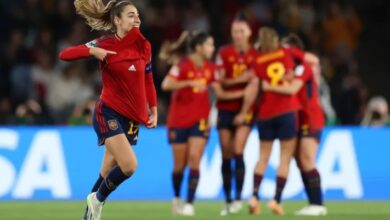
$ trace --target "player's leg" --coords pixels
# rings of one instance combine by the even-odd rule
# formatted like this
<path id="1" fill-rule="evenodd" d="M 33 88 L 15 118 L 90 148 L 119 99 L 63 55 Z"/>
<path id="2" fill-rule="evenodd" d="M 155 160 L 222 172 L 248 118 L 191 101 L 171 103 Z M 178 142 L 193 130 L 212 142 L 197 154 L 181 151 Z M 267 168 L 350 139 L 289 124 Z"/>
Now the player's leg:
<path id="1" fill-rule="evenodd" d="M 238 126 L 235 132 L 234 144 L 234 148 L 235 170 L 235 182 L 236 180 L 235 199 L 237 201 L 241 201 L 241 196 L 244 182 L 245 174 L 244 152 L 244 149 L 247 142 L 248 137 L 251 131 L 251 126 L 248 126 L 244 125 L 242 126 Z"/>
<path id="2" fill-rule="evenodd" d="M 171 143 L 173 155 L 174 163 L 174 165 L 172 175 L 172 181 L 173 185 L 174 197 L 172 201 L 172 214 L 179 214 L 181 207 L 180 193 L 182 181 L 183 179 L 183 173 L 187 163 L 187 154 L 188 148 L 186 143 Z"/>
<path id="3" fill-rule="evenodd" d="M 260 120 L 257 125 L 258 125 L 259 137 L 260 141 L 260 152 L 259 159 L 256 164 L 254 173 L 253 182 L 253 188 L 252 195 L 249 201 L 249 210 L 250 214 L 256 215 L 260 214 L 259 195 L 259 190 L 263 177 L 265 171 L 268 165 L 268 163 L 272 150 L 272 146 L 275 138 L 274 119 L 268 120 Z"/>
<path id="4" fill-rule="evenodd" d="M 137 159 L 135 154 L 125 134 L 121 133 L 110 137 L 105 140 L 106 150 L 108 150 L 113 156 L 118 165 L 112 168 L 100 186 L 96 193 L 92 193 L 88 196 L 87 201 L 89 210 L 92 214 L 93 219 L 100 219 L 102 206 L 108 196 L 123 182 L 127 179 L 135 172 L 137 165 Z"/>
<path id="5" fill-rule="evenodd" d="M 316 215 L 314 216 L 323 215 L 327 215 L 327 210 L 323 205 L 323 201 L 321 187 L 321 180 L 320 175 L 315 165 L 315 159 L 318 148 L 318 139 L 314 137 L 303 137 L 300 144 L 298 154 L 298 160 L 299 166 L 309 201 L 310 205 L 295 213 L 298 215 Z"/>
<path id="6" fill-rule="evenodd" d="M 229 129 L 225 128 L 219 128 L 218 130 L 221 149 L 222 155 L 222 162 L 221 171 L 223 183 L 223 189 L 225 197 L 225 203 L 226 203 L 225 207 L 221 210 L 220 215 L 224 216 L 230 213 L 230 207 L 232 204 L 231 190 L 232 186 L 232 165 L 231 165 L 233 154 L 233 131 Z"/>
<path id="7" fill-rule="evenodd" d="M 269 203 L 269 206 L 275 215 L 283 215 L 284 211 L 281 205 L 281 197 L 286 183 L 289 170 L 290 163 L 295 151 L 297 140 L 296 135 L 297 137 L 296 113 L 292 112 L 278 117 L 276 120 L 277 130 L 277 136 L 280 140 L 280 163 L 277 171 L 276 188 L 274 199 Z"/>
<path id="8" fill-rule="evenodd" d="M 117 165 L 115 159 L 111 153 L 109 151 L 105 150 L 104 156 L 101 169 L 99 175 L 99 176 L 94 185 L 91 191 L 91 193 L 96 192 L 100 186 L 104 179 L 112 168 Z M 86 208 L 83 219 L 86 220 L 87 218 L 88 211 L 88 207 L 86 207 Z"/>
<path id="9" fill-rule="evenodd" d="M 259 159 L 256 164 L 254 173 L 253 184 L 253 188 L 252 195 L 249 201 L 249 210 L 250 214 L 256 215 L 260 214 L 259 195 L 259 191 L 261 183 L 263 179 L 263 176 L 268 165 L 269 160 L 272 150 L 273 140 L 261 140 L 260 143 L 260 154 Z"/>
<path id="10" fill-rule="evenodd" d="M 188 187 L 188 191 L 186 203 L 183 208 L 181 214 L 189 216 L 193 216 L 195 214 L 195 210 L 194 209 L 193 204 L 195 197 L 196 190 L 198 185 L 200 173 L 199 171 L 200 165 L 200 161 L 202 157 L 206 143 L 206 138 L 198 136 L 193 136 L 189 138 L 188 142 L 189 146 L 188 157 L 188 164 L 190 169 Z"/>
<path id="11" fill-rule="evenodd" d="M 231 186 L 232 174 L 231 159 L 233 155 L 233 133 L 231 130 L 227 129 L 219 129 L 218 131 L 219 135 L 219 139 L 221 148 L 222 156 L 222 165 L 221 170 L 223 183 L 223 187 L 225 198 L 226 203 L 229 204 L 232 202 L 231 193 Z"/>

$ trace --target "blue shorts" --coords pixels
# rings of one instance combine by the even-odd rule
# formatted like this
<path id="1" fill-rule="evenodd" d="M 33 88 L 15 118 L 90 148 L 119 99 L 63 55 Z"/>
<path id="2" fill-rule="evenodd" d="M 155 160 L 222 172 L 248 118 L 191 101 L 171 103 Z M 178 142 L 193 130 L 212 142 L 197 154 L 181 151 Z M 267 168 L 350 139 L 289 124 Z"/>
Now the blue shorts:
<path id="1" fill-rule="evenodd" d="M 193 127 L 183 128 L 169 128 L 168 131 L 168 135 L 169 143 L 172 144 L 176 144 L 187 143 L 188 139 L 191 137 L 202 137 L 206 139 L 208 139 L 209 135 L 209 128 L 207 120 L 202 120 L 197 123 L 192 126 Z"/>
<path id="2" fill-rule="evenodd" d="M 217 124 L 217 128 L 218 130 L 222 129 L 235 130 L 236 126 L 234 124 L 234 119 L 238 112 L 227 111 L 223 110 L 219 110 L 218 113 Z M 251 112 L 246 115 L 245 116 L 243 125 L 251 127 L 252 126 L 254 121 L 253 112 Z"/>
<path id="3" fill-rule="evenodd" d="M 297 136 L 297 117 L 295 112 L 291 112 L 266 120 L 259 120 L 258 123 L 258 127 L 260 140 L 270 140 L 279 139 L 283 140 L 293 138 Z"/>
<path id="4" fill-rule="evenodd" d="M 138 138 L 139 128 L 139 124 L 136 122 L 124 117 L 104 104 L 101 100 L 98 100 L 95 106 L 95 109 L 93 115 L 93 123 L 94 129 L 98 137 L 98 145 L 100 146 L 104 144 L 106 139 L 115 135 L 123 133 L 125 134 L 128 140 L 131 145 L 136 145 Z"/>

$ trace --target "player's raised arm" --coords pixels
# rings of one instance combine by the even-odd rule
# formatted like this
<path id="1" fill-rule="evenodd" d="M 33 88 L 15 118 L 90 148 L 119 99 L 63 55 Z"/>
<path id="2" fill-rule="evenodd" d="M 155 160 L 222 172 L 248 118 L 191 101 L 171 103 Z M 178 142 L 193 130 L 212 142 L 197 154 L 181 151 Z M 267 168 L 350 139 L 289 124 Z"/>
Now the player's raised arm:
<path id="1" fill-rule="evenodd" d="M 116 52 L 114 51 L 106 50 L 102 48 L 96 47 L 89 47 L 86 45 L 79 45 L 77 46 L 71 46 L 66 48 L 60 52 L 59 57 L 61 60 L 68 61 L 72 61 L 85 58 L 92 56 L 101 61 L 102 61 L 110 54 L 116 54 Z"/>

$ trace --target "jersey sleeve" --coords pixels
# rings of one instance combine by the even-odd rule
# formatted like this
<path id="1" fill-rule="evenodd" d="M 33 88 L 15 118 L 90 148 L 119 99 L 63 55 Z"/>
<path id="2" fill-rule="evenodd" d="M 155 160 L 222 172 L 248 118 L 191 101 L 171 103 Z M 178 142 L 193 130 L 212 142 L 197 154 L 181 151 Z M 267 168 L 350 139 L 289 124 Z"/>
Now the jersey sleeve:
<path id="1" fill-rule="evenodd" d="M 156 89 L 154 83 L 152 66 L 151 47 L 149 42 L 146 47 L 146 54 L 148 62 L 145 67 L 145 87 L 147 99 L 149 106 L 149 107 L 153 107 L 157 106 L 157 98 Z"/>
<path id="2" fill-rule="evenodd" d="M 225 68 L 225 66 L 221 50 L 219 50 L 216 57 L 215 62 L 217 69 L 217 70 L 221 70 Z"/>
<path id="3" fill-rule="evenodd" d="M 90 48 L 99 47 L 99 41 L 100 40 L 96 39 L 85 44 L 81 45 L 67 47 L 59 53 L 59 58 L 62 60 L 67 61 L 71 61 L 86 58 L 90 57 L 90 53 L 89 52 Z"/>
<path id="4" fill-rule="evenodd" d="M 294 70 L 294 74 L 296 79 L 299 79 L 305 82 L 309 80 L 312 76 L 313 72 L 310 65 L 297 65 Z"/>
<path id="5" fill-rule="evenodd" d="M 181 75 L 181 69 L 179 65 L 176 64 L 172 66 L 168 72 L 168 75 L 174 79 L 179 80 L 179 79 Z"/>

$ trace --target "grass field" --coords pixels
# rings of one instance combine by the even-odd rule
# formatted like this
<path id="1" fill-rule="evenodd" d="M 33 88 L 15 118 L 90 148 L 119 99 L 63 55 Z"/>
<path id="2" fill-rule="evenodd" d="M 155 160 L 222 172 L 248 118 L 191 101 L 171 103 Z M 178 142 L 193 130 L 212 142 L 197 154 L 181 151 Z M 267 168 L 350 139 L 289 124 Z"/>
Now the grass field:
<path id="1" fill-rule="evenodd" d="M 126 202 L 116 202 L 109 202 L 105 205 L 102 219 L 105 220 L 162 220 L 199 219 L 203 220 L 222 219 L 235 219 L 239 220 L 260 219 L 318 219 L 318 217 L 297 217 L 293 215 L 294 211 L 302 207 L 306 203 L 302 202 L 285 202 L 284 207 L 287 213 L 284 217 L 273 216 L 263 203 L 262 206 L 262 214 L 256 217 L 248 215 L 245 208 L 240 214 L 223 217 L 219 217 L 219 211 L 223 206 L 223 202 L 199 202 L 195 204 L 196 210 L 196 217 L 192 218 L 175 216 L 170 215 L 170 202 Z M 82 213 L 85 206 L 84 202 L 0 202 L 0 219 L 3 220 L 28 220 L 60 220 L 81 219 Z M 386 220 L 390 219 L 390 202 L 327 202 L 326 205 L 328 209 L 329 215 L 325 217 L 320 217 L 320 219 L 339 220 L 377 220 L 382 219 Z"/>

